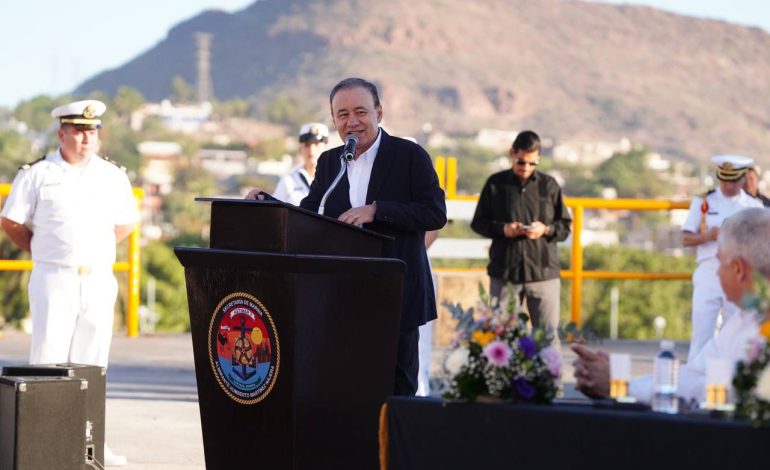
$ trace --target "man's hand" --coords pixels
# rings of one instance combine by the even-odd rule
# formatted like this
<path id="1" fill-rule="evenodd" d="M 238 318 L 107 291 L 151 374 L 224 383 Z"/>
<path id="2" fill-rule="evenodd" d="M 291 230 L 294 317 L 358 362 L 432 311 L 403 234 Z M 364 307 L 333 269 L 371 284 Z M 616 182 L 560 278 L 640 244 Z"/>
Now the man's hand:
<path id="1" fill-rule="evenodd" d="M 547 229 L 546 225 L 539 221 L 536 221 L 527 226 L 517 221 L 507 223 L 503 228 L 504 235 L 509 238 L 513 238 L 519 236 L 525 236 L 530 239 L 538 239 L 545 235 Z"/>
<path id="2" fill-rule="evenodd" d="M 15 222 L 3 216 L 0 220 L 0 225 L 14 244 L 23 250 L 29 252 L 31 251 L 31 241 L 33 234 L 31 230 L 26 225 Z"/>
<path id="3" fill-rule="evenodd" d="M 115 231 L 116 243 L 120 243 L 124 239 L 136 228 L 136 224 L 128 224 L 126 225 L 119 225 L 115 227 Z"/>
<path id="4" fill-rule="evenodd" d="M 573 344 L 569 347 L 577 354 L 578 359 L 573 362 L 574 370 L 574 375 L 577 380 L 576 389 L 588 396 L 592 398 L 605 398 L 609 397 L 610 380 L 609 375 L 609 355 L 604 351 L 595 351 L 577 344 Z"/>
<path id="5" fill-rule="evenodd" d="M 528 238 L 533 240 L 538 239 L 545 235 L 546 229 L 547 229 L 546 225 L 539 221 L 536 221 L 531 224 L 531 229 L 525 231 L 524 235 Z"/>
<path id="6" fill-rule="evenodd" d="M 376 202 L 371 204 L 349 209 L 338 217 L 339 221 L 350 224 L 359 226 L 364 224 L 373 222 L 376 212 Z"/>
<path id="7" fill-rule="evenodd" d="M 258 194 L 263 191 L 259 188 L 255 188 L 251 190 L 250 190 L 248 194 L 246 195 L 244 199 L 249 200 L 264 200 L 265 196 Z"/>
<path id="8" fill-rule="evenodd" d="M 703 235 L 705 241 L 703 242 L 716 241 L 718 237 L 720 232 L 720 228 L 715 226 L 710 229 L 706 232 Z"/>
<path id="9" fill-rule="evenodd" d="M 695 233 L 688 231 L 682 231 L 682 244 L 687 247 L 691 247 L 696 246 L 713 241 L 716 241 L 718 237 L 720 231 L 719 227 L 713 227 L 706 232 L 700 233 Z"/>
<path id="10" fill-rule="evenodd" d="M 522 223 L 517 221 L 506 223 L 503 228 L 504 235 L 509 238 L 513 238 L 520 235 L 524 235 L 526 232 L 521 228 L 523 225 Z"/>

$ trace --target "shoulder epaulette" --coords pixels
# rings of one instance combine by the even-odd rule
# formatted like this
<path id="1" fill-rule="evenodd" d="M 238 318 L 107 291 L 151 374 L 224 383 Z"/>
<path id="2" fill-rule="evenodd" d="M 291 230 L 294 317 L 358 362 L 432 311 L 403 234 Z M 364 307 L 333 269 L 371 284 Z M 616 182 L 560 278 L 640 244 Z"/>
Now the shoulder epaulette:
<path id="1" fill-rule="evenodd" d="M 120 168 L 121 171 L 126 172 L 127 170 L 127 168 L 126 167 L 121 165 L 117 162 L 113 160 L 106 156 L 102 156 L 101 158 L 108 162 L 113 164 L 119 168 Z"/>
<path id="2" fill-rule="evenodd" d="M 19 167 L 19 170 L 26 170 L 30 168 L 32 166 L 46 159 L 46 155 L 43 155 L 42 157 L 32 162 L 28 163 L 25 164 Z"/>
<path id="3" fill-rule="evenodd" d="M 702 196 L 702 197 L 706 197 L 706 196 L 710 195 L 716 191 L 716 187 L 705 192 Z"/>

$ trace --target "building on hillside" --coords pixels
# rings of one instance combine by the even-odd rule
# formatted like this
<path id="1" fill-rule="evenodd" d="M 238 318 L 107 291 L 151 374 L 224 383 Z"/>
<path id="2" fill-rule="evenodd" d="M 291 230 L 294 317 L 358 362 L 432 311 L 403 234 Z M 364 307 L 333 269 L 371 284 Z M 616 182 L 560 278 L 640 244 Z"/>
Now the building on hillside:
<path id="1" fill-rule="evenodd" d="M 608 159 L 617 153 L 626 153 L 632 149 L 630 141 L 626 138 L 623 138 L 617 142 L 583 141 L 564 141 L 556 143 L 553 147 L 553 159 L 558 162 L 574 164 L 578 164 L 591 167 L 598 165 Z"/>
<path id="2" fill-rule="evenodd" d="M 167 142 L 144 141 L 136 147 L 141 157 L 140 172 L 139 176 L 144 194 L 141 205 L 140 211 L 142 218 L 142 234 L 145 239 L 159 239 L 163 234 L 162 225 L 163 227 L 162 208 L 163 196 L 171 192 L 175 179 L 175 173 L 181 154 L 182 149 L 178 143 Z"/>
<path id="3" fill-rule="evenodd" d="M 216 149 L 200 149 L 196 154 L 196 158 L 202 167 L 208 171 L 216 178 L 221 180 L 234 176 L 247 174 L 249 159 L 246 151 L 240 150 Z"/>
<path id="4" fill-rule="evenodd" d="M 204 102 L 192 104 L 176 104 L 172 103 L 168 100 L 164 100 L 159 103 L 146 103 L 132 113 L 130 121 L 130 127 L 135 131 L 141 130 L 145 119 L 152 116 L 158 117 L 164 126 L 169 130 L 186 134 L 190 134 L 201 131 L 208 122 L 212 113 L 212 106 L 210 102 Z"/>
<path id="5" fill-rule="evenodd" d="M 279 159 L 266 160 L 257 163 L 257 174 L 264 175 L 277 176 L 279 177 L 289 173 L 295 162 L 291 155 L 286 154 Z"/>
<path id="6" fill-rule="evenodd" d="M 498 152 L 507 152 L 518 134 L 518 131 L 514 131 L 494 129 L 489 129 L 488 128 L 479 130 L 474 140 L 475 144 L 481 147 L 489 149 Z"/>
<path id="7" fill-rule="evenodd" d="M 140 176 L 144 186 L 156 186 L 158 194 L 166 194 L 171 191 L 175 178 L 175 171 L 180 158 L 182 149 L 180 144 L 173 142 L 144 141 L 137 145 L 137 149 L 141 157 Z"/>

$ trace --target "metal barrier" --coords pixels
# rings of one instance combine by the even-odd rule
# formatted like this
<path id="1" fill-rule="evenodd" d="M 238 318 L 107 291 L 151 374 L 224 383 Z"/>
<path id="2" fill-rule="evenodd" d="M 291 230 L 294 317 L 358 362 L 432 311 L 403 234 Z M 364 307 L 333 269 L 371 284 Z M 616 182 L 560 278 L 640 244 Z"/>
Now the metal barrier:
<path id="1" fill-rule="evenodd" d="M 128 238 L 128 260 L 114 263 L 113 270 L 117 272 L 128 272 L 126 320 L 127 337 L 136 337 L 139 333 L 139 314 L 138 316 L 140 297 L 140 223 L 138 222 Z M 29 260 L 0 260 L 0 271 L 27 271 L 32 269 L 33 262 Z M 11 184 L 0 184 L 0 203 L 10 192 Z M 133 193 L 138 205 L 144 196 L 144 191 L 139 188 L 134 188 Z"/>
<path id="2" fill-rule="evenodd" d="M 639 211 L 685 209 L 689 208 L 689 201 L 681 201 L 629 199 L 571 198 L 567 197 L 564 203 L 573 210 L 573 239 L 570 263 L 570 269 L 561 271 L 561 278 L 571 280 L 571 320 L 579 325 L 581 321 L 581 297 L 582 283 L 584 279 L 626 279 L 661 280 L 683 280 L 690 279 L 692 273 L 658 273 L 595 271 L 584 271 L 583 266 L 583 248 L 581 240 L 585 209 L 632 210 Z M 128 272 L 128 290 L 126 324 L 128 337 L 136 337 L 139 333 L 140 270 L 140 228 L 137 222 L 137 226 L 128 239 L 128 260 L 114 263 L 114 272 Z M 453 157 L 436 157 L 435 166 L 441 187 L 445 191 L 447 201 L 478 201 L 478 195 L 457 195 L 457 159 Z M 32 269 L 32 262 L 27 260 L 0 260 L 0 271 L 19 271 Z M 10 193 L 10 184 L 0 184 L 0 201 Z M 138 204 L 144 196 L 143 190 L 135 187 L 133 191 Z M 435 271 L 454 271 L 440 268 Z"/>
<path id="3" fill-rule="evenodd" d="M 581 241 L 581 235 L 584 219 L 584 209 L 632 210 L 637 211 L 643 211 L 685 209 L 689 208 L 690 201 L 675 201 L 651 199 L 612 199 L 590 198 L 572 198 L 568 197 L 563 200 L 567 206 L 572 209 L 573 220 L 572 243 L 570 262 L 570 269 L 561 271 L 561 279 L 571 279 L 571 320 L 580 326 L 581 320 L 581 295 L 583 279 L 624 279 L 659 280 L 686 280 L 691 278 L 691 273 L 656 273 L 601 271 L 584 271 L 583 266 L 583 247 Z M 457 159 L 453 157 L 446 157 L 438 156 L 435 165 L 441 187 L 445 191 L 447 201 L 478 201 L 478 195 L 460 195 L 456 194 L 457 168 Z"/>

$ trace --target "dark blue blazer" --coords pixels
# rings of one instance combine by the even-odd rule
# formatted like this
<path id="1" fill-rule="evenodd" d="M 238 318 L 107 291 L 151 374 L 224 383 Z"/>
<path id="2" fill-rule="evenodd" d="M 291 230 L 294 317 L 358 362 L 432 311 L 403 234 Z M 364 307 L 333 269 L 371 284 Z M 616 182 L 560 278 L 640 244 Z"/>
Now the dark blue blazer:
<path id="1" fill-rule="evenodd" d="M 373 167 L 366 197 L 366 204 L 378 203 L 374 222 L 364 225 L 365 228 L 395 237 L 395 241 L 389 245 L 385 256 L 403 260 L 407 264 L 400 326 L 402 330 L 413 329 L 437 317 L 432 277 L 424 244 L 424 231 L 441 229 L 446 223 L 446 208 L 444 191 L 440 187 L 430 157 L 422 147 L 407 140 L 391 136 L 381 129 L 381 141 Z M 309 195 L 300 202 L 302 208 L 317 212 L 322 197 L 339 171 L 342 146 L 324 152 L 319 158 L 315 178 L 311 186 Z M 351 208 L 347 172 L 328 198 L 325 205 L 325 215 L 335 218 Z"/>

